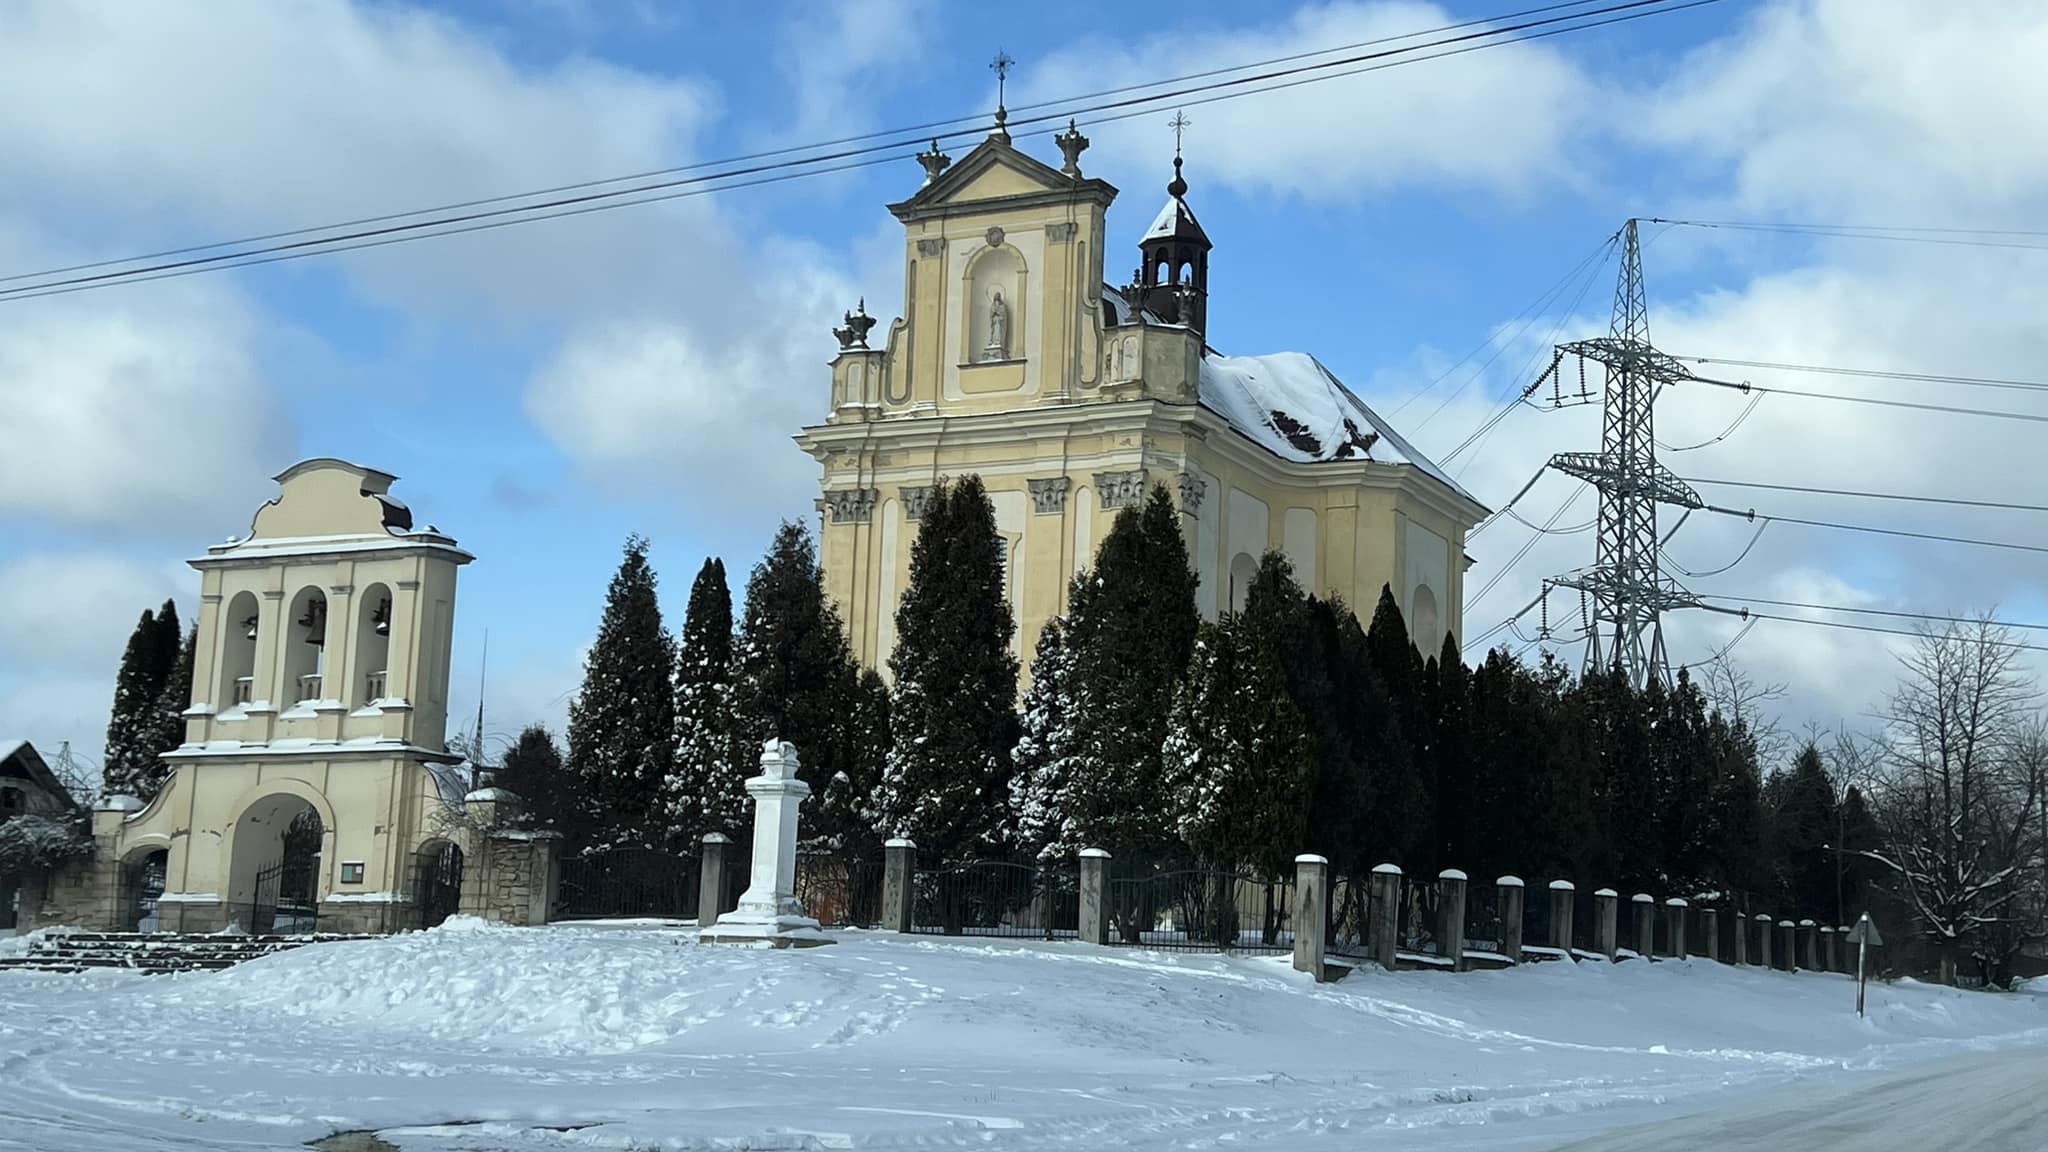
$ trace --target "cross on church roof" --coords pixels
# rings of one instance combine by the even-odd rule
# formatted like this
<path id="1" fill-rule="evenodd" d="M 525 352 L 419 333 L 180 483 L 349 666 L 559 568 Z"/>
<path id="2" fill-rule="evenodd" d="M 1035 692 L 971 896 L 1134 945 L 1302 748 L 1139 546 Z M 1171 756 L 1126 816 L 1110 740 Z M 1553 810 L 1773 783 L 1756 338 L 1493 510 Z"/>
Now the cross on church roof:
<path id="1" fill-rule="evenodd" d="M 1176 144 L 1175 148 L 1176 160 L 1181 157 L 1184 130 L 1191 125 L 1192 121 L 1187 118 L 1183 110 L 1177 110 L 1174 118 L 1169 122 L 1169 126 L 1174 130 Z"/>
<path id="2" fill-rule="evenodd" d="M 1007 71 L 1016 63 L 1005 51 L 1000 49 L 990 65 L 991 70 L 997 74 L 999 86 L 998 104 L 995 120 L 997 130 L 1002 131 L 1007 119 L 1005 104 Z"/>

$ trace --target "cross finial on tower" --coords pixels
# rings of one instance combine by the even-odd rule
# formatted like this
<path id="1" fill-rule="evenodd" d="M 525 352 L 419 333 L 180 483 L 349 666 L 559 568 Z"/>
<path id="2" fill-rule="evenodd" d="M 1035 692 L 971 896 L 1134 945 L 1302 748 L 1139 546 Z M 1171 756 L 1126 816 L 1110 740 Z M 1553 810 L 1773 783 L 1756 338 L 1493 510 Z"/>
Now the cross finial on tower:
<path id="1" fill-rule="evenodd" d="M 1187 118 L 1183 110 L 1177 110 L 1175 117 L 1168 123 L 1175 133 L 1175 154 L 1177 164 L 1181 156 L 1184 130 L 1192 125 L 1192 121 Z"/>
<path id="2" fill-rule="evenodd" d="M 995 120 L 996 132 L 1006 136 L 1005 127 L 1007 116 L 1005 104 L 1007 72 L 1014 66 L 1015 60 L 1004 51 L 999 50 L 989 67 L 998 75 L 999 94 Z"/>

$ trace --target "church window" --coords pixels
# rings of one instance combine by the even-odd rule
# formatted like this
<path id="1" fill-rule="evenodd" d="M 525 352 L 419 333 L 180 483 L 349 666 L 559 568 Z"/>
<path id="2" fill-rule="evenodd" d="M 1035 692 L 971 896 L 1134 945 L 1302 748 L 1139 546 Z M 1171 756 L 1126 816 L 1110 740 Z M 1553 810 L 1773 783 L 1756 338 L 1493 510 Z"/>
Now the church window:
<path id="1" fill-rule="evenodd" d="M 1257 573 L 1257 563 L 1249 553 L 1239 552 L 1231 559 L 1229 571 L 1229 605 L 1232 612 L 1244 612 L 1249 589 Z"/>

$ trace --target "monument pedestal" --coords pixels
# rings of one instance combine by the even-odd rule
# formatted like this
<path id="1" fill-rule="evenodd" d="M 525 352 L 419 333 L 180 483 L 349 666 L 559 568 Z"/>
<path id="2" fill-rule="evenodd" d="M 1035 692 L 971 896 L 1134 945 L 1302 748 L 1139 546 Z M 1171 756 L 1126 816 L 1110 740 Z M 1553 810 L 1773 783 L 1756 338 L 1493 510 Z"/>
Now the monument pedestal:
<path id="1" fill-rule="evenodd" d="M 700 932 L 699 942 L 780 948 L 817 946 L 836 943 L 802 907 L 794 892 L 799 805 L 810 793 L 810 787 L 797 778 L 798 758 L 794 745 L 777 740 L 766 743 L 761 758 L 761 774 L 744 782 L 756 805 L 750 883 L 734 911 L 720 915 L 715 923 Z"/>

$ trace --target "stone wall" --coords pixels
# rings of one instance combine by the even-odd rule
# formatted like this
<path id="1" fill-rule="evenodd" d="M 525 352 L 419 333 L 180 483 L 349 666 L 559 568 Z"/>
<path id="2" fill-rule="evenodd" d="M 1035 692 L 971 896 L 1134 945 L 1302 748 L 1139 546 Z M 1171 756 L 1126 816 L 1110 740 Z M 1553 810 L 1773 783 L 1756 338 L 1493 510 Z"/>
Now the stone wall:
<path id="1" fill-rule="evenodd" d="M 560 837 L 553 833 L 506 830 L 489 833 L 483 842 L 481 866 L 465 875 L 461 912 L 512 925 L 530 926 L 547 923 L 556 880 L 555 869 Z"/>
<path id="2" fill-rule="evenodd" d="M 20 879 L 18 930 L 23 931 L 62 925 L 94 930 L 115 929 L 121 900 L 118 867 L 103 855 L 71 862 L 49 871 L 28 874 Z"/>

